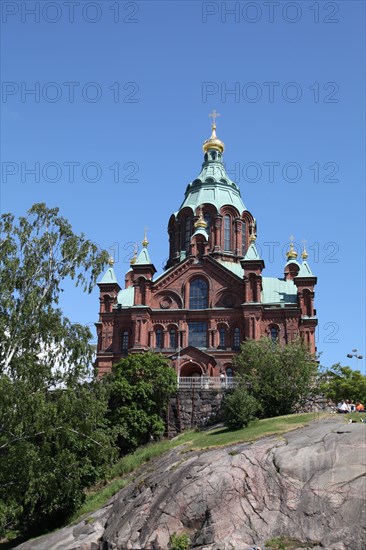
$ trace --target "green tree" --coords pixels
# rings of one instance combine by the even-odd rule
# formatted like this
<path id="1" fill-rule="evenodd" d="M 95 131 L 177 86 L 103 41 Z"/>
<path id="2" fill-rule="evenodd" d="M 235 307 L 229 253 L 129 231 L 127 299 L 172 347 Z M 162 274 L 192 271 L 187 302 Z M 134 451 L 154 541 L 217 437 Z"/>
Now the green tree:
<path id="1" fill-rule="evenodd" d="M 317 372 L 317 365 L 316 358 L 310 354 L 304 342 L 299 338 L 283 346 L 267 337 L 263 337 L 259 340 L 249 340 L 242 344 L 240 353 L 236 357 L 234 361 L 237 370 L 247 383 L 251 393 L 258 402 L 264 416 L 269 417 L 288 414 L 294 411 L 295 406 L 299 404 L 313 392 L 315 379 Z"/>
<path id="2" fill-rule="evenodd" d="M 257 401 L 248 391 L 245 383 L 239 383 L 234 389 L 233 391 L 226 394 L 223 401 L 223 410 L 224 424 L 232 429 L 239 429 L 247 426 L 251 420 L 253 420 L 259 408 L 259 405 Z"/>
<path id="3" fill-rule="evenodd" d="M 107 258 L 107 254 L 85 238 L 74 234 L 69 223 L 58 215 L 58 209 L 49 209 L 43 204 L 36 204 L 17 223 L 11 214 L 3 214 L 0 219 L 0 422 L 0 529 L 2 533 L 10 527 L 22 531 L 54 526 L 74 511 L 84 498 L 84 489 L 100 477 L 114 456 L 114 449 L 105 418 L 108 399 L 106 389 L 99 384 L 84 382 L 91 374 L 92 349 L 89 342 L 91 337 L 90 330 L 80 325 L 71 323 L 57 306 L 63 281 L 69 277 L 86 290 L 91 289 Z"/>
<path id="4" fill-rule="evenodd" d="M 339 363 L 337 363 L 320 375 L 320 379 L 319 388 L 322 393 L 336 403 L 340 402 L 343 399 L 348 399 L 354 402 L 359 401 L 365 404 L 366 402 L 366 376 L 362 374 L 359 370 L 353 370 L 347 366 L 343 366 Z"/>
<path id="5" fill-rule="evenodd" d="M 112 373 L 104 377 L 103 382 L 109 386 L 110 398 L 110 411 L 108 417 L 115 430 L 118 445 L 122 453 L 130 451 L 154 438 L 159 438 L 164 434 L 165 428 L 164 418 L 170 395 L 177 390 L 177 381 L 175 372 L 169 365 L 168 360 L 162 355 L 150 352 L 139 354 L 133 354 L 122 360 L 113 367 Z"/>
<path id="6" fill-rule="evenodd" d="M 60 365 L 71 364 L 75 367 L 85 368 L 90 364 L 91 350 L 85 337 L 89 332 L 77 325 L 73 326 L 62 314 L 61 310 L 56 308 L 62 289 L 61 285 L 65 278 L 71 278 L 86 291 L 92 291 L 97 278 L 108 258 L 107 252 L 99 251 L 97 245 L 86 239 L 84 234 L 75 235 L 69 223 L 58 215 L 58 208 L 48 209 L 44 203 L 33 205 L 26 217 L 20 217 L 19 222 L 15 223 L 13 214 L 3 214 L 0 219 L 0 269 L 1 273 L 0 286 L 0 372 L 5 373 L 11 371 L 14 358 L 42 354 L 42 362 L 55 365 L 58 361 Z M 79 345 L 77 336 L 81 336 Z"/>

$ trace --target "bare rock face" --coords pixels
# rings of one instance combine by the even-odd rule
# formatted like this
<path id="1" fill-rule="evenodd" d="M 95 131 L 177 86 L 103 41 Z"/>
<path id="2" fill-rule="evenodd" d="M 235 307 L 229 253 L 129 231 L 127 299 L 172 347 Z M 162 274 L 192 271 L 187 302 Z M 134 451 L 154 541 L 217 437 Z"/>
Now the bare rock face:
<path id="1" fill-rule="evenodd" d="M 256 545 L 265 548 L 265 542 L 276 537 L 285 537 L 299 541 L 299 548 L 339 550 L 364 550 L 366 546 L 366 476 L 365 425 L 322 420 L 278 438 L 270 437 L 251 444 L 238 444 L 211 450 L 186 452 L 184 447 L 177 448 L 141 468 L 133 482 L 120 492 L 103 508 L 79 524 L 18 546 L 24 550 L 109 550 L 168 549 L 171 535 L 185 533 L 189 535 L 192 547 L 206 550 L 249 549 Z"/>

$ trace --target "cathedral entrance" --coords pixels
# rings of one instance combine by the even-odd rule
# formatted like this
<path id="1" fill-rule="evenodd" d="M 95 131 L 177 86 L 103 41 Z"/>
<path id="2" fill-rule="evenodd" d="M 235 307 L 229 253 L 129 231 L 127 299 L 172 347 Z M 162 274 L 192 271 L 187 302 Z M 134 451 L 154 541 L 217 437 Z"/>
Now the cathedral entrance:
<path id="1" fill-rule="evenodd" d="M 201 367 L 197 364 L 192 362 L 190 362 L 182 366 L 180 373 L 180 377 L 201 377 L 203 373 L 203 371 Z"/>

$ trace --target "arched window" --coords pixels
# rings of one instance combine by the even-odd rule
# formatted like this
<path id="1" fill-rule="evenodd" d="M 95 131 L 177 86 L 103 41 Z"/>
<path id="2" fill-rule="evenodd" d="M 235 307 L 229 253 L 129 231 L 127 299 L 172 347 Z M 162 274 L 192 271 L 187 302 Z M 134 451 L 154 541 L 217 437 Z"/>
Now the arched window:
<path id="1" fill-rule="evenodd" d="M 245 221 L 242 221 L 242 255 L 245 256 L 246 250 L 246 226 Z"/>
<path id="2" fill-rule="evenodd" d="M 122 334 L 122 351 L 125 352 L 128 350 L 129 344 L 129 335 L 127 330 L 124 330 Z"/>
<path id="3" fill-rule="evenodd" d="M 270 335 L 272 342 L 277 342 L 278 338 L 278 331 L 277 327 L 272 326 L 270 329 Z"/>
<path id="4" fill-rule="evenodd" d="M 313 316 L 312 315 L 312 310 L 311 295 L 309 290 L 307 289 L 305 289 L 303 293 L 303 295 L 305 314 L 309 317 Z"/>
<path id="5" fill-rule="evenodd" d="M 219 348 L 222 349 L 226 349 L 226 331 L 224 327 L 220 327 L 219 330 Z"/>
<path id="6" fill-rule="evenodd" d="M 104 310 L 107 314 L 108 313 L 111 311 L 111 299 L 109 295 L 105 295 L 104 298 Z"/>
<path id="7" fill-rule="evenodd" d="M 193 280 L 190 285 L 189 306 L 190 309 L 204 309 L 208 307 L 208 286 L 207 282 L 203 279 L 198 278 Z"/>
<path id="8" fill-rule="evenodd" d="M 240 330 L 238 327 L 234 329 L 233 338 L 233 349 L 236 350 L 240 349 Z"/>
<path id="9" fill-rule="evenodd" d="M 177 346 L 177 334 L 175 329 L 170 329 L 169 332 L 169 348 L 176 348 Z"/>
<path id="10" fill-rule="evenodd" d="M 205 215 L 204 213 L 204 219 L 207 225 L 206 230 L 207 234 L 210 235 L 211 221 L 211 217 L 210 213 L 206 213 Z"/>
<path id="11" fill-rule="evenodd" d="M 226 370 L 226 375 L 228 378 L 232 378 L 233 376 L 233 369 L 231 367 L 227 367 Z"/>
<path id="12" fill-rule="evenodd" d="M 231 249 L 231 219 L 229 215 L 225 215 L 224 218 L 224 250 L 226 251 L 230 251 Z"/>
<path id="13" fill-rule="evenodd" d="M 161 329 L 157 329 L 156 332 L 155 336 L 156 338 L 156 346 L 154 346 L 158 349 L 161 349 L 163 346 L 163 333 Z"/>

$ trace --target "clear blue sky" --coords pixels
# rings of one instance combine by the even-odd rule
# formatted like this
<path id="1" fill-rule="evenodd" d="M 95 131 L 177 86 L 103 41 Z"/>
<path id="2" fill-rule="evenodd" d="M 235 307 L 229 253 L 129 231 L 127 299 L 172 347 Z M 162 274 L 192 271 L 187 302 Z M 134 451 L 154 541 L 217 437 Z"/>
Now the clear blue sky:
<path id="1" fill-rule="evenodd" d="M 226 144 L 225 160 L 231 177 L 239 183 L 246 208 L 258 219 L 258 242 L 266 265 L 265 276 L 282 276 L 285 261 L 282 251 L 292 233 L 298 243 L 307 238 L 310 265 L 318 280 L 315 303 L 320 322 L 316 341 L 325 367 L 339 361 L 347 365 L 346 354 L 355 347 L 365 354 L 365 187 L 364 92 L 365 4 L 361 1 L 321 2 L 120 2 L 116 1 L 80 2 L 2 2 L 2 150 L 1 211 L 22 215 L 33 203 L 43 201 L 49 206 L 57 206 L 73 227 L 116 255 L 116 271 L 122 287 L 131 249 L 128 243 L 142 240 L 144 227 L 148 227 L 149 251 L 159 273 L 168 254 L 167 221 L 180 206 L 186 185 L 198 175 L 202 159 L 202 142 L 210 136 L 209 113 L 213 108 L 223 114 L 218 120 L 218 135 Z M 66 285 L 62 306 L 70 320 L 92 325 L 98 318 L 98 292 L 86 296 Z M 25 172 L 36 166 L 40 176 Z M 364 370 L 365 360 L 358 365 Z"/>

